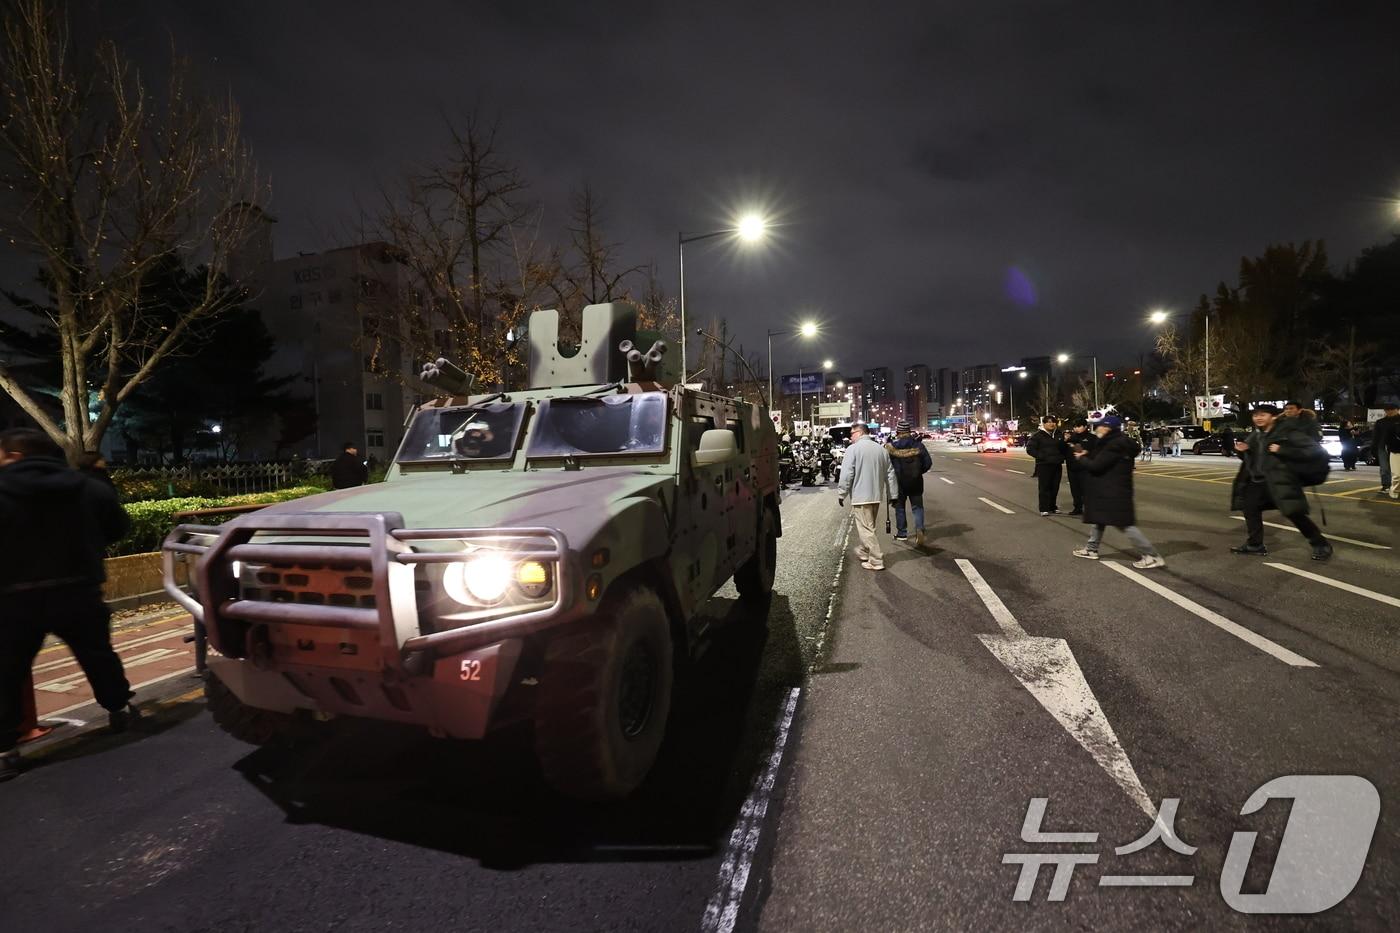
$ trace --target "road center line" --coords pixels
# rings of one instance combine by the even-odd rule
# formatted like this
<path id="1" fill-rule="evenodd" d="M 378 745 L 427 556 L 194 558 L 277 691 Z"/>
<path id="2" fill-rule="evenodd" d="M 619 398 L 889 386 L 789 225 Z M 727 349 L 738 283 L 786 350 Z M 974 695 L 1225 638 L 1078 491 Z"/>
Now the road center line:
<path id="1" fill-rule="evenodd" d="M 800 692 L 800 687 L 793 687 L 779 718 L 773 749 L 766 768 L 758 777 L 740 811 L 740 816 L 733 829 L 719 875 L 719 885 L 706 907 L 702 920 L 702 929 L 708 933 L 730 933 L 736 925 L 749 874 L 760 839 L 762 826 L 791 729 Z"/>
<path id="2" fill-rule="evenodd" d="M 1289 566 L 1281 563 L 1265 562 L 1267 566 L 1299 576 L 1389 605 L 1400 608 L 1400 599 L 1366 589 L 1344 582 Z"/>
<path id="3" fill-rule="evenodd" d="M 1335 535 L 1327 534 L 1328 541 L 1338 541 L 1366 548 L 1374 549 L 1391 550 L 1390 546 L 1372 543 Z M 1299 533 L 1298 529 L 1290 525 L 1266 521 L 1262 523 L 1270 527 L 1290 532 Z M 1245 521 L 1243 516 L 1231 516 L 1232 520 Z"/>
<path id="4" fill-rule="evenodd" d="M 980 501 L 1006 514 L 1015 514 L 1013 510 L 1006 508 L 999 504 L 985 497 L 978 497 Z"/>
<path id="5" fill-rule="evenodd" d="M 1118 562 L 1104 561 L 1105 566 L 1208 622 L 1235 636 L 1283 662 L 1296 667 L 1317 667 L 1317 664 L 1199 604 Z"/>
<path id="6" fill-rule="evenodd" d="M 970 561 L 965 559 L 955 559 L 956 564 L 972 586 L 1001 628 L 1008 637 L 1019 638 L 1027 637 L 1027 633 L 1023 630 L 1013 615 L 987 583 Z"/>
<path id="7" fill-rule="evenodd" d="M 944 482 L 951 485 L 956 484 L 952 480 L 945 477 L 940 476 L 939 479 Z"/>

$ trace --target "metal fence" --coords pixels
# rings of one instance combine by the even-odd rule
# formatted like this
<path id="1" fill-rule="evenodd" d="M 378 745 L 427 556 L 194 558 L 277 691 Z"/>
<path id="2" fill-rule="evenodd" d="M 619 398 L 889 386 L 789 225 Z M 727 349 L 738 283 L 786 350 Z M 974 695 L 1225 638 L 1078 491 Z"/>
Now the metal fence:
<path id="1" fill-rule="evenodd" d="M 231 495 L 270 491 L 297 485 L 316 475 L 318 464 L 302 461 L 293 463 L 269 463 L 153 468 L 115 471 L 112 475 L 113 481 L 126 498 L 157 498 L 192 495 Z"/>

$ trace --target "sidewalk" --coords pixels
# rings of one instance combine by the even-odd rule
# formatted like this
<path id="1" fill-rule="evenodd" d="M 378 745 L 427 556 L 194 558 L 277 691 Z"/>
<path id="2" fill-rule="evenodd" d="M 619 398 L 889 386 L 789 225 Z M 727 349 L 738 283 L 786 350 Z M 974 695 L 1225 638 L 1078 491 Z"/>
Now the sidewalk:
<path id="1" fill-rule="evenodd" d="M 122 662 L 138 703 L 195 684 L 193 645 L 185 643 L 184 637 L 191 633 L 191 617 L 176 607 L 163 605 L 117 614 L 113 620 L 113 644 Z M 57 723 L 80 728 L 95 720 L 106 720 L 103 711 L 94 706 L 91 689 L 76 661 L 60 641 L 50 638 L 32 666 L 39 722 Z M 59 728 L 49 738 L 71 735 L 72 729 Z M 26 745 L 30 748 L 42 746 L 47 739 Z"/>

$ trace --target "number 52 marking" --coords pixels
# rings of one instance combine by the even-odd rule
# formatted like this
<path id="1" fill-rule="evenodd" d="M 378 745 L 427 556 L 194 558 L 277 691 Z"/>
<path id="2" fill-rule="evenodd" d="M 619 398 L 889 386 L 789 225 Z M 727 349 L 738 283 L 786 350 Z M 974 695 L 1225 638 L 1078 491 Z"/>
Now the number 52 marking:
<path id="1" fill-rule="evenodd" d="M 478 660 L 465 659 L 461 661 L 461 668 L 460 679 L 464 681 L 480 681 L 481 662 Z"/>

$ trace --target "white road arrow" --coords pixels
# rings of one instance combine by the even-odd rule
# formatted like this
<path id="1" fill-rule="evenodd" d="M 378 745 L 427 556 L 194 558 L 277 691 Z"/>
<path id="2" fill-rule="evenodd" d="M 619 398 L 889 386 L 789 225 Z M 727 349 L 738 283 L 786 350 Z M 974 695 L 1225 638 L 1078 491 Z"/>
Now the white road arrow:
<path id="1" fill-rule="evenodd" d="M 959 559 L 955 561 L 1000 626 L 1001 634 L 978 634 L 979 638 L 989 650 L 1092 757 L 1148 816 L 1156 819 L 1157 811 L 1065 640 L 1028 635 L 969 560 Z"/>

